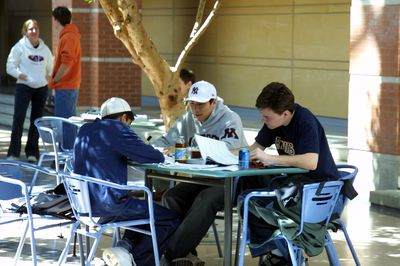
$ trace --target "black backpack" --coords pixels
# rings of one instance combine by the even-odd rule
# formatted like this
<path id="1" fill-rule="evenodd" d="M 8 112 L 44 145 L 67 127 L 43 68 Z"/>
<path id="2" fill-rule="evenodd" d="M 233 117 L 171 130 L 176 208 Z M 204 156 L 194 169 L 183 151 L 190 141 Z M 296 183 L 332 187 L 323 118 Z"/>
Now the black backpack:
<path id="1" fill-rule="evenodd" d="M 63 184 L 61 183 L 53 189 L 40 193 L 32 197 L 30 201 L 32 209 L 32 213 L 42 215 L 50 215 L 66 219 L 74 220 L 73 213 Z M 23 213 L 27 213 L 26 204 L 19 205 L 14 203 L 12 205 L 15 209 L 16 212 Z"/>

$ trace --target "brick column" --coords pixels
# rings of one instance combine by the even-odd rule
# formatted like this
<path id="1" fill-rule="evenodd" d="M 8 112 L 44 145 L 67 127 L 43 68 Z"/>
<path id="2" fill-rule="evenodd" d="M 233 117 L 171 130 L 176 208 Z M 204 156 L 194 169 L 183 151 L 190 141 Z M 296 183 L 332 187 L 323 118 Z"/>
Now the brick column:
<path id="1" fill-rule="evenodd" d="M 141 69 L 131 62 L 131 58 L 128 52 L 121 42 L 114 36 L 113 31 L 98 1 L 92 4 L 88 4 L 82 0 L 52 0 L 52 8 L 59 6 L 65 6 L 71 9 L 72 13 L 72 20 L 78 27 L 81 34 L 82 56 L 82 81 L 79 95 L 78 104 L 83 111 L 89 107 L 99 107 L 103 101 L 110 97 L 117 96 L 125 99 L 129 102 L 131 106 L 140 106 L 141 102 Z M 53 50 L 55 51 L 58 41 L 58 33 L 55 33 L 53 28 Z"/>
<path id="2" fill-rule="evenodd" d="M 364 172 L 360 172 L 361 185 L 367 190 L 392 189 L 397 189 L 398 185 L 400 159 L 400 106 L 399 47 L 400 0 L 386 1 L 386 5 L 379 1 L 371 1 L 353 0 L 351 10 L 350 62 L 348 145 L 350 149 L 349 159 L 362 168 Z"/>

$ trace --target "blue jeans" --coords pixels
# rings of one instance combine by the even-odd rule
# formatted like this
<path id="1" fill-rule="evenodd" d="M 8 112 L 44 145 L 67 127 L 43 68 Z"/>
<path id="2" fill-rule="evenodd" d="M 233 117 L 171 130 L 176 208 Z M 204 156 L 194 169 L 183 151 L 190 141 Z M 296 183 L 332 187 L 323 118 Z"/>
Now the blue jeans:
<path id="1" fill-rule="evenodd" d="M 78 89 L 57 89 L 55 92 L 55 116 L 66 118 L 68 118 L 72 116 L 76 116 L 76 108 L 79 91 Z M 76 133 L 74 128 L 69 125 L 65 125 L 63 129 L 63 141 L 62 145 L 61 145 L 63 149 L 72 149 L 74 142 Z"/>
<path id="2" fill-rule="evenodd" d="M 38 138 L 39 137 L 38 132 L 34 124 L 35 119 L 42 117 L 47 95 L 48 87 L 46 86 L 35 89 L 23 84 L 16 84 L 13 121 L 10 145 L 8 151 L 7 156 L 19 157 L 21 150 L 21 139 L 23 131 L 23 126 L 26 115 L 26 111 L 31 101 L 31 108 L 30 123 L 25 151 L 26 156 L 34 156 L 38 159 L 39 155 Z"/>

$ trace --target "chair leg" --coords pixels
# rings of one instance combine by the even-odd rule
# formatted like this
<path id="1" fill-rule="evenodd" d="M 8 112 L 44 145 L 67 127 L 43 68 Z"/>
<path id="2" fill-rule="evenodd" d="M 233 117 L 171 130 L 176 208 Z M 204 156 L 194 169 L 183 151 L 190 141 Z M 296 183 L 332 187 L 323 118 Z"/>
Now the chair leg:
<path id="1" fill-rule="evenodd" d="M 66 242 L 64 249 L 61 254 L 58 261 L 58 265 L 64 265 L 66 261 L 68 255 L 69 247 L 71 243 L 75 233 L 77 229 L 80 225 L 80 222 L 78 221 L 71 225 L 70 233 Z"/>
<path id="2" fill-rule="evenodd" d="M 238 224 L 237 233 L 236 243 L 235 256 L 234 265 L 237 266 L 238 264 L 238 260 L 240 244 L 241 234 L 241 224 L 239 220 Z"/>
<path id="3" fill-rule="evenodd" d="M 222 258 L 223 256 L 221 247 L 219 238 L 218 233 L 215 222 L 213 222 L 212 226 L 215 239 L 217 247 L 217 251 L 218 251 L 219 258 Z"/>
<path id="4" fill-rule="evenodd" d="M 76 255 L 76 249 L 77 237 L 77 233 L 75 233 L 74 238 L 73 253 L 73 255 L 71 256 L 75 257 Z"/>
<path id="5" fill-rule="evenodd" d="M 80 258 L 81 266 L 85 266 L 85 255 L 83 246 L 83 242 L 82 235 L 80 234 L 78 234 L 78 242 L 79 246 Z M 76 233 L 75 236 L 77 235 Z"/>
<path id="6" fill-rule="evenodd" d="M 331 238 L 328 231 L 327 233 L 326 231 L 325 238 L 325 249 L 327 254 L 328 260 L 330 265 L 335 266 L 340 266 L 340 262 L 339 262 L 335 248 Z"/>
<path id="7" fill-rule="evenodd" d="M 36 170 L 32 178 L 32 179 L 29 190 L 29 195 L 31 195 L 33 188 L 36 182 L 36 181 L 39 171 Z M 37 165 L 39 166 L 43 166 L 42 165 L 44 158 L 45 154 L 41 154 L 43 155 L 40 155 L 39 160 Z"/>
<path id="8" fill-rule="evenodd" d="M 14 257 L 14 261 L 13 266 L 17 265 L 19 258 L 22 252 L 22 251 L 26 238 L 29 227 L 29 223 L 28 220 L 24 221 L 24 222 L 26 225 L 22 234 L 20 240 L 17 250 Z M 33 264 L 34 265 L 36 266 L 37 262 L 36 261 L 36 243 L 34 237 L 32 238 L 33 233 L 31 236 L 31 253 Z"/>
<path id="9" fill-rule="evenodd" d="M 115 247 L 119 240 L 120 240 L 121 236 L 120 228 L 115 228 L 114 233 L 113 231 L 112 247 Z"/>
<path id="10" fill-rule="evenodd" d="M 340 223 L 340 228 L 343 232 L 345 236 L 346 240 L 347 243 L 351 252 L 356 265 L 359 266 L 361 265 L 359 261 L 358 257 L 352 243 L 347 231 L 347 230 L 344 224 L 341 220 L 338 220 L 339 225 Z"/>
<path id="11" fill-rule="evenodd" d="M 90 266 L 92 261 L 94 257 L 98 246 L 100 242 L 100 239 L 103 233 L 103 231 L 96 232 L 95 239 L 89 253 L 88 254 L 87 259 L 85 265 Z"/>

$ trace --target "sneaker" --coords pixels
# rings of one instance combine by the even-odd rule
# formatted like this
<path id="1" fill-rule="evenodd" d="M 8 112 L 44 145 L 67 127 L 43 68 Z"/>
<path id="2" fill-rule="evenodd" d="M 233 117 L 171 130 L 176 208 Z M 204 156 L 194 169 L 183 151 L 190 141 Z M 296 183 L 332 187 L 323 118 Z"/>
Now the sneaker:
<path id="1" fill-rule="evenodd" d="M 284 257 L 276 255 L 271 252 L 268 252 L 268 253 L 260 257 L 259 264 L 259 266 L 271 266 L 275 265 L 280 266 L 288 266 L 292 265 L 291 263 L 287 261 Z"/>
<path id="2" fill-rule="evenodd" d="M 8 156 L 7 159 L 7 160 L 11 160 L 18 161 L 19 159 L 19 157 L 12 156 Z"/>
<path id="3" fill-rule="evenodd" d="M 171 266 L 171 262 L 167 259 L 165 255 L 162 255 L 160 261 L 160 266 Z"/>
<path id="4" fill-rule="evenodd" d="M 110 248 L 106 248 L 103 252 L 103 259 L 106 263 L 109 266 L 136 266 L 136 264 L 132 255 L 129 251 L 124 248 L 120 247 L 114 247 Z"/>
<path id="5" fill-rule="evenodd" d="M 201 260 L 196 256 L 190 253 L 185 257 L 172 260 L 172 266 L 204 266 L 205 264 L 205 262 Z"/>
<path id="6" fill-rule="evenodd" d="M 31 155 L 30 154 L 27 158 L 27 161 L 30 163 L 37 163 L 37 158 L 35 156 Z"/>

